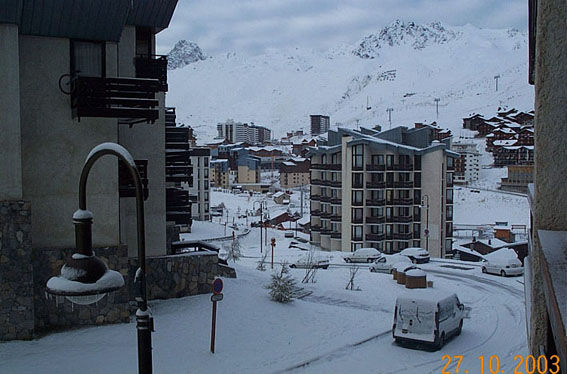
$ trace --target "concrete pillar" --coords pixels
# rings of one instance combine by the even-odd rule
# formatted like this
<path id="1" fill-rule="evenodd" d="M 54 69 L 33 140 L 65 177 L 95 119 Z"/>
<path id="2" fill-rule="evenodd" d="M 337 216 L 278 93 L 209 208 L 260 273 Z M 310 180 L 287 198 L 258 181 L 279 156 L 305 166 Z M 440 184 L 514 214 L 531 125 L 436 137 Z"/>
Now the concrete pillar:
<path id="1" fill-rule="evenodd" d="M 563 0 L 538 0 L 537 18 L 535 82 L 535 205 L 533 213 L 534 223 L 534 233 L 541 229 L 552 230 L 567 230 L 567 189 L 564 185 L 567 181 L 567 148 L 564 143 L 567 136 L 567 88 L 567 78 L 567 32 L 567 2 Z M 535 235 L 533 251 L 530 255 L 532 280 L 531 297 L 531 313 L 529 345 L 531 352 L 539 354 L 539 346 L 546 346 L 548 317 L 546 312 L 541 267 L 543 257 Z"/>
<path id="2" fill-rule="evenodd" d="M 20 96 L 19 51 L 18 29 L 17 25 L 9 24 L 0 24 L 0 82 L 2 82 L 2 90 L 0 90 L 0 111 L 1 115 L 0 124 L 0 200 L 18 200 L 22 198 L 21 142 L 20 119 Z"/>

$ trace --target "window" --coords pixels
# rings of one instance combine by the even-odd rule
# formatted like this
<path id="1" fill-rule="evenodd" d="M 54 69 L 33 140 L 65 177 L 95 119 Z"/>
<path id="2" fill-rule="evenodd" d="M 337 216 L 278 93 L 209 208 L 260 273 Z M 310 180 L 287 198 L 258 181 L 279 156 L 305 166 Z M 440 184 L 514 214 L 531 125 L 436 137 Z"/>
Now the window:
<path id="1" fill-rule="evenodd" d="M 136 55 L 141 56 L 149 56 L 153 54 L 152 49 L 152 35 L 153 37 L 152 31 L 150 27 L 136 27 Z"/>
<path id="2" fill-rule="evenodd" d="M 352 243 L 351 246 L 351 251 L 353 252 L 357 250 L 358 249 L 362 248 L 362 243 Z"/>
<path id="3" fill-rule="evenodd" d="M 384 215 L 384 208 L 380 207 L 381 208 L 371 208 L 371 216 L 374 217 L 380 217 Z"/>
<path id="4" fill-rule="evenodd" d="M 339 159 L 338 158 L 339 154 L 337 153 L 335 153 L 331 155 L 331 158 L 332 164 L 337 164 L 339 163 Z"/>
<path id="5" fill-rule="evenodd" d="M 413 247 L 421 247 L 421 243 L 420 240 L 413 240 Z"/>
<path id="6" fill-rule="evenodd" d="M 352 187 L 355 188 L 363 188 L 363 173 L 353 173 L 352 176 Z"/>
<path id="7" fill-rule="evenodd" d="M 446 220 L 451 221 L 453 220 L 453 206 L 451 205 L 447 205 L 446 208 Z"/>
<path id="8" fill-rule="evenodd" d="M 372 165 L 378 165 L 383 166 L 384 164 L 384 155 L 372 155 L 371 161 Z"/>
<path id="9" fill-rule="evenodd" d="M 210 169 L 206 168 L 204 170 L 204 178 L 209 178 L 209 170 Z"/>
<path id="10" fill-rule="evenodd" d="M 205 167 L 209 167 L 209 159 L 210 158 L 206 157 L 204 159 L 204 165 Z"/>
<path id="11" fill-rule="evenodd" d="M 352 209 L 352 221 L 355 222 L 362 222 L 363 218 L 363 209 L 361 208 L 356 208 Z"/>
<path id="12" fill-rule="evenodd" d="M 358 190 L 356 191 L 352 191 L 352 197 L 353 203 L 360 204 L 364 203 L 363 202 L 363 191 Z"/>
<path id="13" fill-rule="evenodd" d="M 385 245 L 385 253 L 390 254 L 392 253 L 392 242 L 386 242 Z"/>
<path id="14" fill-rule="evenodd" d="M 446 239 L 445 242 L 445 252 L 450 251 L 452 251 L 452 240 L 450 239 Z"/>
<path id="15" fill-rule="evenodd" d="M 394 156 L 392 155 L 387 155 L 386 158 L 386 165 L 387 167 L 391 167 L 394 163 Z"/>
<path id="16" fill-rule="evenodd" d="M 451 170 L 454 169 L 454 159 L 451 157 L 447 157 L 447 169 Z"/>
<path id="17" fill-rule="evenodd" d="M 363 166 L 363 145 L 356 145 L 352 147 L 353 165 L 351 166 L 358 168 L 362 168 Z"/>
<path id="18" fill-rule="evenodd" d="M 383 234 L 384 232 L 384 225 L 382 224 L 378 224 L 380 225 L 371 225 L 371 233 L 374 234 Z"/>
<path id="19" fill-rule="evenodd" d="M 452 237 L 453 235 L 453 223 L 451 222 L 446 222 L 446 236 L 448 237 Z"/>
<path id="20" fill-rule="evenodd" d="M 421 227 L 420 223 L 414 223 L 413 226 L 413 233 L 414 237 L 420 237 L 421 231 Z"/>
<path id="21" fill-rule="evenodd" d="M 361 226 L 352 226 L 352 240 L 356 241 L 360 241 L 364 240 L 362 238 L 363 227 Z"/>
<path id="22" fill-rule="evenodd" d="M 421 170 L 421 156 L 419 155 L 415 155 L 414 158 L 414 168 L 417 170 Z"/>
<path id="23" fill-rule="evenodd" d="M 71 70 L 82 76 L 103 77 L 105 76 L 105 44 L 102 42 L 96 42 L 72 40 L 71 43 Z"/>
<path id="24" fill-rule="evenodd" d="M 447 189 L 446 192 L 446 203 L 448 204 L 452 204 L 453 202 L 453 190 L 451 189 Z"/>
<path id="25" fill-rule="evenodd" d="M 414 203 L 417 204 L 421 204 L 421 190 L 414 190 Z"/>

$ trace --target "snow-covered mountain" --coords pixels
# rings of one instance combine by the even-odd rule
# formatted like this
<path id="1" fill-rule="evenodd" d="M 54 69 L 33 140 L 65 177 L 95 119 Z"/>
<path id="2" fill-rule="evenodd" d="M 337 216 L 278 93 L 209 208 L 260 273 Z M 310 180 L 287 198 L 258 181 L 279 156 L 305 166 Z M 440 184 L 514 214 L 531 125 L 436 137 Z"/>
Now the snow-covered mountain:
<path id="1" fill-rule="evenodd" d="M 175 44 L 173 48 L 168 54 L 168 69 L 171 70 L 183 67 L 194 62 L 200 61 L 206 59 L 206 57 L 200 48 L 197 44 L 193 42 L 189 42 L 185 40 L 180 40 Z"/>
<path id="2" fill-rule="evenodd" d="M 292 130 L 303 129 L 309 132 L 309 114 L 331 115 L 331 127 L 343 126 L 348 127 L 381 125 L 389 128 L 387 108 L 392 108 L 392 126 L 402 125 L 411 126 L 416 122 L 436 120 L 442 126 L 452 129 L 457 137 L 461 132 L 461 118 L 473 112 L 493 115 L 498 107 L 515 107 L 521 110 L 533 110 L 534 88 L 527 83 L 527 39 L 525 33 L 512 29 L 493 30 L 481 29 L 470 25 L 455 27 L 434 23 L 426 25 L 397 21 L 353 44 L 343 44 L 326 51 L 299 48 L 270 50 L 261 55 L 249 56 L 235 52 L 197 60 L 189 65 L 169 72 L 169 91 L 166 104 L 177 107 L 178 121 L 191 125 L 196 131 L 199 142 L 210 141 L 216 134 L 216 124 L 231 118 L 236 121 L 251 122 L 271 128 L 275 137 L 279 137 Z M 436 115 L 435 98 L 439 98 L 439 116 Z M 496 92 L 494 78 L 500 76 Z"/>

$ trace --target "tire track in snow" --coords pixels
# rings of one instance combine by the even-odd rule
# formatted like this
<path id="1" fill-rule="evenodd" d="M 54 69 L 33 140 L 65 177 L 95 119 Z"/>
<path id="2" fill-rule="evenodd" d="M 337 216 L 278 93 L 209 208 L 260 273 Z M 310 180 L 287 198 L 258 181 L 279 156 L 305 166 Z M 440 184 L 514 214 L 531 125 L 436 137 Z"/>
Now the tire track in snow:
<path id="1" fill-rule="evenodd" d="M 370 311 L 376 311 L 380 312 L 391 313 L 390 309 L 381 308 L 377 306 L 363 304 L 347 300 L 335 298 L 324 296 L 319 296 L 311 294 L 300 299 L 308 302 L 335 306 L 352 308 L 361 310 Z"/>
<path id="2" fill-rule="evenodd" d="M 391 334 L 391 329 L 382 332 L 360 341 L 340 347 L 334 350 L 324 354 L 308 360 L 302 362 L 298 364 L 276 372 L 274 373 L 286 373 L 294 371 L 300 369 L 304 368 L 316 362 L 326 359 L 330 361 L 341 357 L 350 353 L 354 349 L 364 344 L 378 339 Z"/>

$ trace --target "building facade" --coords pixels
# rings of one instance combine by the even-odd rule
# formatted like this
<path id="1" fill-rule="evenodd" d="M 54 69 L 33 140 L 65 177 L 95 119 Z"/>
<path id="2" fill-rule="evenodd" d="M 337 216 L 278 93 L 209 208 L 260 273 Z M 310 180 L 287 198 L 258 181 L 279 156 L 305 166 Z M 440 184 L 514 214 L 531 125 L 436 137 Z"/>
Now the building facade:
<path id="1" fill-rule="evenodd" d="M 454 183 L 457 184 L 469 184 L 478 181 L 479 177 L 479 172 L 480 154 L 475 143 L 459 142 L 454 142 L 451 146 L 451 150 L 459 154 L 459 158 L 455 160 Z"/>
<path id="2" fill-rule="evenodd" d="M 243 157 L 239 157 L 237 161 L 238 165 L 237 172 L 237 184 L 255 184 L 260 183 L 261 179 L 261 161 L 259 157 L 248 155 Z"/>
<path id="3" fill-rule="evenodd" d="M 191 187 L 187 186 L 192 202 L 192 208 L 191 210 L 193 219 L 198 220 L 210 220 L 210 214 L 210 149 L 206 148 L 191 148 L 189 151 L 191 163 L 193 168 L 192 172 L 193 182 Z"/>
<path id="4" fill-rule="evenodd" d="M 285 189 L 290 188 L 294 188 L 299 187 L 310 184 L 310 163 L 309 159 L 296 158 L 286 161 L 284 161 L 280 167 L 279 174 L 280 172 L 280 186 Z"/>
<path id="5" fill-rule="evenodd" d="M 350 251 L 365 247 L 374 247 L 386 253 L 396 253 L 407 247 L 426 247 L 433 257 L 442 257 L 452 249 L 453 179 L 454 163 L 457 155 L 449 150 L 449 138 L 445 142 L 433 141 L 433 130 L 428 128 L 414 129 L 399 127 L 382 133 L 366 129 L 355 131 L 343 129 L 329 132 L 329 145 L 311 150 L 311 239 L 324 249 Z"/>
<path id="6" fill-rule="evenodd" d="M 271 130 L 265 127 L 252 124 L 237 122 L 228 119 L 226 122 L 217 124 L 217 131 L 218 133 L 217 138 L 226 140 L 231 143 L 237 143 L 241 142 L 251 144 L 263 144 L 271 142 Z"/>
<path id="7" fill-rule="evenodd" d="M 215 160 L 210 160 L 210 182 L 211 186 L 219 188 L 228 189 L 230 184 L 230 174 L 229 161 L 225 159 L 219 159 Z"/>
<path id="8" fill-rule="evenodd" d="M 319 115 L 310 115 L 311 127 L 311 135 L 313 136 L 325 133 L 326 132 L 330 129 L 330 118 L 329 116 Z"/>

